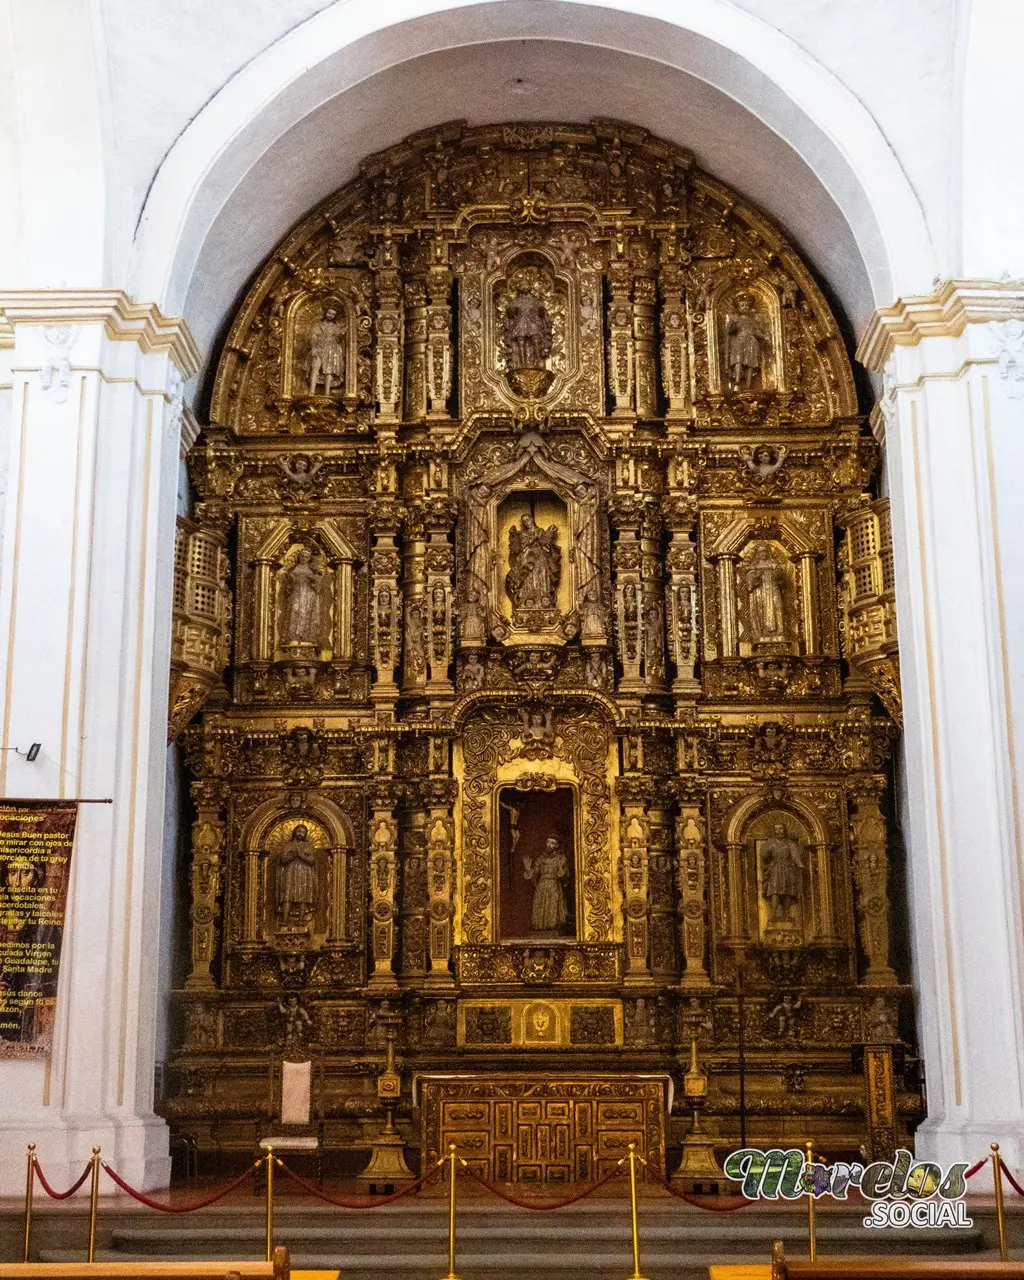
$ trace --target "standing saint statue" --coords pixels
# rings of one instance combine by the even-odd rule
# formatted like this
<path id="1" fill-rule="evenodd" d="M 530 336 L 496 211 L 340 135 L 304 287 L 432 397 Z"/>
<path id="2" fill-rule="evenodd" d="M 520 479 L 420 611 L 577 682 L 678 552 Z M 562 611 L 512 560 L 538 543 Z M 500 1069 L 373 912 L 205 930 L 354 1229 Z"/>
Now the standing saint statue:
<path id="1" fill-rule="evenodd" d="M 338 307 L 329 304 L 324 312 L 323 318 L 313 324 L 310 331 L 310 369 L 309 396 L 315 396 L 319 382 L 323 381 L 323 395 L 330 397 L 333 384 L 342 385 L 345 371 L 345 355 L 343 339 L 346 330 L 345 321 L 338 319 Z"/>
<path id="2" fill-rule="evenodd" d="M 732 389 L 748 391 L 754 389 L 755 379 L 759 387 L 763 382 L 763 348 L 766 342 L 766 338 L 755 311 L 753 299 L 747 294 L 742 294 L 736 299 L 737 312 L 728 318 L 726 330 L 726 361 L 729 373 L 729 382 Z"/>
<path id="3" fill-rule="evenodd" d="M 556 594 L 561 578 L 561 549 L 557 546 L 558 532 L 556 525 L 541 530 L 531 512 L 523 513 L 519 527 L 513 526 L 509 532 L 509 569 L 505 581 L 506 591 L 515 608 L 534 609 L 553 609 L 556 604 Z"/>
<path id="4" fill-rule="evenodd" d="M 543 303 L 531 292 L 523 289 L 511 299 L 506 310 L 503 337 L 504 354 L 508 367 L 513 370 L 531 370 L 543 367 L 552 350 L 553 330 L 551 319 Z"/>
<path id="5" fill-rule="evenodd" d="M 284 598 L 280 628 L 280 638 L 283 645 L 320 647 L 322 637 L 321 602 L 321 588 L 324 572 L 307 547 L 301 547 L 294 563 L 284 576 L 283 589 Z"/>
<path id="6" fill-rule="evenodd" d="M 534 931 L 547 933 L 559 931 L 565 925 L 568 915 L 563 886 L 569 878 L 569 868 L 560 837 L 556 835 L 549 835 L 546 840 L 543 852 L 535 857 L 526 854 L 523 860 L 525 880 L 535 883 L 531 914 L 531 923 Z"/>
<path id="7" fill-rule="evenodd" d="M 575 490 L 576 504 L 573 526 L 573 544 L 572 555 L 576 568 L 576 586 L 579 600 L 586 600 L 588 586 L 599 578 L 601 568 L 600 559 L 600 528 L 598 519 L 599 497 L 597 488 L 593 483 L 579 483 Z M 597 598 L 601 595 L 598 587 Z"/>
<path id="8" fill-rule="evenodd" d="M 315 848 L 308 838 L 308 827 L 300 822 L 293 828 L 290 838 L 280 847 L 277 876 L 277 905 L 279 917 L 284 927 L 307 924 L 314 913 L 316 902 L 316 863 Z"/>
<path id="9" fill-rule="evenodd" d="M 771 837 L 763 841 L 761 849 L 762 867 L 762 893 L 769 906 L 770 920 L 775 923 L 788 924 L 793 906 L 800 900 L 802 887 L 803 858 L 798 841 L 787 835 L 784 823 L 774 822 Z"/>
<path id="10" fill-rule="evenodd" d="M 783 571 L 773 556 L 767 543 L 761 542 L 755 545 L 754 554 L 744 568 L 748 599 L 748 614 L 750 637 L 753 642 L 785 641 L 788 637 L 783 594 Z"/>

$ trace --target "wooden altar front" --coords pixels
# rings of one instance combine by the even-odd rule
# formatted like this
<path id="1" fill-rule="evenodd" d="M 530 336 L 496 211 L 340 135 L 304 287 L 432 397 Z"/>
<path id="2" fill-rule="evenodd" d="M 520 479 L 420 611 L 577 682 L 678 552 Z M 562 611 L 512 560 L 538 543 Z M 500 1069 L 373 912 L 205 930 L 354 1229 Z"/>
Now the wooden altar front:
<path id="1" fill-rule="evenodd" d="M 420 1104 L 424 1168 L 437 1161 L 451 1143 L 476 1173 L 492 1182 L 510 1183 L 538 1190 L 597 1179 L 612 1171 L 633 1142 L 640 1153 L 663 1173 L 665 1157 L 665 1119 L 671 1105 L 671 1079 L 667 1074 L 642 1077 L 595 1076 L 533 1077 L 521 1075 L 422 1075 L 416 1077 L 415 1090 Z"/>

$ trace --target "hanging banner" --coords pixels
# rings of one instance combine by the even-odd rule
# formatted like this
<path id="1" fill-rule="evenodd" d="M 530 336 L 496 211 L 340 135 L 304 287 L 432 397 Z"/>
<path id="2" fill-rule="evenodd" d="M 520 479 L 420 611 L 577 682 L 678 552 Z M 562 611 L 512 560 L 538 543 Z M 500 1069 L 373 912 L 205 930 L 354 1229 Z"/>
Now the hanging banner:
<path id="1" fill-rule="evenodd" d="M 77 809 L 77 802 L 0 800 L 0 1058 L 38 1057 L 48 1055 L 51 1049 L 59 966 Z"/>

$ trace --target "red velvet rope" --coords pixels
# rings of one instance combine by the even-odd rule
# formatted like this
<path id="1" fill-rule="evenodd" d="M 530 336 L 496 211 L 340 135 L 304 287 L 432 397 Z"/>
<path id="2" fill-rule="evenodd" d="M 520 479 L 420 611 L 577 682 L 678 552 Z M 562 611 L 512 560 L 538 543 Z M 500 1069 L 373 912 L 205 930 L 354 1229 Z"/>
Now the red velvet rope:
<path id="1" fill-rule="evenodd" d="M 636 1156 L 639 1161 L 662 1187 L 672 1195 L 698 1208 L 714 1212 L 732 1212 L 745 1207 L 754 1202 L 744 1197 L 736 1199 L 733 1203 L 726 1205 L 717 1205 L 709 1203 L 705 1203 L 705 1199 L 678 1190 L 642 1157 Z"/>
<path id="2" fill-rule="evenodd" d="M 504 1191 L 499 1185 L 490 1183 L 468 1165 L 465 1160 L 459 1157 L 465 1171 L 473 1179 L 493 1194 L 515 1206 L 538 1211 L 549 1211 L 566 1207 L 590 1195 L 616 1177 L 622 1176 L 623 1172 L 622 1168 L 616 1168 L 578 1194 L 560 1200 L 547 1202 L 518 1198 Z"/>
<path id="3" fill-rule="evenodd" d="M 968 1179 L 976 1175 L 988 1163 L 989 1157 L 987 1156 L 977 1162 L 965 1171 L 964 1178 Z"/>
<path id="4" fill-rule="evenodd" d="M 438 1166 L 434 1166 L 431 1170 L 407 1186 L 387 1196 L 372 1196 L 347 1199 L 332 1197 L 299 1175 L 276 1156 L 275 1163 L 306 1192 L 320 1200 L 336 1207 L 347 1209 L 363 1209 L 374 1208 L 394 1202 L 419 1189 L 433 1178 L 438 1173 Z"/>
<path id="5" fill-rule="evenodd" d="M 91 1160 L 86 1166 L 82 1173 L 75 1183 L 64 1192 L 55 1192 L 49 1184 L 44 1175 L 38 1161 L 33 1160 L 33 1169 L 45 1193 L 50 1197 L 56 1200 L 65 1200 L 79 1190 L 89 1176 L 91 1168 Z"/>
<path id="6" fill-rule="evenodd" d="M 1015 1191 L 1019 1196 L 1024 1197 L 1024 1190 L 1012 1174 L 1004 1163 L 1000 1160 L 1000 1168 L 1002 1173 Z"/>
<path id="7" fill-rule="evenodd" d="M 183 1205 L 174 1206 L 165 1204 L 155 1200 L 134 1188 L 122 1178 L 106 1163 L 102 1161 L 102 1168 L 120 1189 L 145 1206 L 166 1213 L 177 1214 L 193 1212 L 207 1207 L 222 1199 L 244 1182 L 263 1161 L 259 1160 L 255 1162 L 232 1182 L 214 1195 L 204 1200 Z"/>

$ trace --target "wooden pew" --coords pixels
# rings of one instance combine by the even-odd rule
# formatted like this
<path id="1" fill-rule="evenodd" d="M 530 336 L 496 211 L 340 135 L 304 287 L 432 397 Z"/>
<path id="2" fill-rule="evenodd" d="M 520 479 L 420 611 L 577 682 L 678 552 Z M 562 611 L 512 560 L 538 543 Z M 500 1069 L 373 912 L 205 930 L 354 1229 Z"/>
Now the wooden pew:
<path id="1" fill-rule="evenodd" d="M 961 1280 L 1024 1280 L 1024 1261 L 1007 1262 L 972 1260 L 961 1258 L 954 1261 L 921 1259 L 894 1260 L 890 1257 L 875 1259 L 849 1259 L 835 1258 L 811 1262 L 806 1260 L 792 1261 L 786 1259 L 782 1243 L 774 1242 L 771 1263 L 750 1265 L 723 1265 L 709 1267 L 710 1280 Z"/>
<path id="2" fill-rule="evenodd" d="M 158 1260 L 149 1262 L 38 1263 L 0 1264 L 0 1280 L 237 1280 L 292 1280 L 289 1253 L 285 1246 L 276 1246 L 271 1262 L 234 1261 L 229 1259 L 203 1262 L 177 1262 Z"/>

